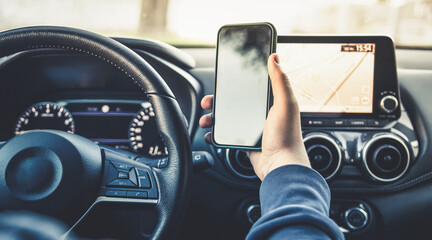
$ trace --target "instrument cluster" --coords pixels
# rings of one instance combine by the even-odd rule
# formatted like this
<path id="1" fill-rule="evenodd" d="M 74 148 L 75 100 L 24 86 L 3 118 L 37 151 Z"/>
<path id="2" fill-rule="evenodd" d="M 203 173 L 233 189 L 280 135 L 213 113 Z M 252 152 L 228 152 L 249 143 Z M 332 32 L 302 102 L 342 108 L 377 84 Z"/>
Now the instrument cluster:
<path id="1" fill-rule="evenodd" d="M 148 157 L 160 157 L 168 155 L 167 149 L 164 144 L 159 134 L 156 124 L 155 117 L 156 115 L 150 102 L 129 100 L 64 100 L 55 102 L 40 102 L 30 106 L 21 113 L 16 122 L 14 132 L 16 136 L 32 130 L 51 129 L 65 131 L 71 133 L 80 135 L 89 139 L 98 144 L 108 145 L 116 148 L 130 151 Z"/>

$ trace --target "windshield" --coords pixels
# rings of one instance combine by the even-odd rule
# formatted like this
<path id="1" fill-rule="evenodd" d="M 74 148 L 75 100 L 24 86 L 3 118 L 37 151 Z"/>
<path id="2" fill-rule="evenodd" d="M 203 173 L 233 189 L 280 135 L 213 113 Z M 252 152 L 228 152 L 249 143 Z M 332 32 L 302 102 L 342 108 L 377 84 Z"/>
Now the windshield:
<path id="1" fill-rule="evenodd" d="M 249 22 L 272 22 L 277 29 L 279 35 L 300 34 L 377 34 L 391 36 L 397 45 L 415 47 L 432 47 L 432 0 L 279 0 L 238 0 L 219 0 L 215 1 L 195 0 L 81 0 L 68 1 L 47 0 L 0 0 L 0 30 L 33 25 L 55 25 L 77 27 L 110 36 L 137 37 L 157 39 L 178 46 L 192 46 L 215 45 L 218 30 L 223 24 Z"/>

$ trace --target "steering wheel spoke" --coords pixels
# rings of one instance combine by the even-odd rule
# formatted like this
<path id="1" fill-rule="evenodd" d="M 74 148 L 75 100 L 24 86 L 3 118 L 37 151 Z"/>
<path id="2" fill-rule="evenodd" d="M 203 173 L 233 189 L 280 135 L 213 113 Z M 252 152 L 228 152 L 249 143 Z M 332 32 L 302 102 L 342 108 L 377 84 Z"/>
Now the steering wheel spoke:
<path id="1" fill-rule="evenodd" d="M 137 203 L 152 206 L 158 204 L 158 188 L 156 180 L 151 167 L 138 161 L 134 161 L 130 156 L 125 156 L 120 153 L 107 149 L 102 149 L 104 156 L 104 165 L 103 176 L 97 200 L 97 202 Z"/>

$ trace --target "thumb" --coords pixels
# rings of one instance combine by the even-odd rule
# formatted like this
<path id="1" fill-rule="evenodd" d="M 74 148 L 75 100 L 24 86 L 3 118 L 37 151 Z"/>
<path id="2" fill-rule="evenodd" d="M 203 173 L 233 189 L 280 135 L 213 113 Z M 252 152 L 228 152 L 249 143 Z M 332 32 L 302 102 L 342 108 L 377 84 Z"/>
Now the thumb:
<path id="1" fill-rule="evenodd" d="M 279 64 L 279 58 L 278 54 L 274 53 L 268 58 L 268 70 L 271 81 L 273 95 L 274 97 L 274 105 L 278 105 L 281 104 L 286 106 L 290 103 L 297 102 L 291 85 L 287 76 L 282 70 Z"/>

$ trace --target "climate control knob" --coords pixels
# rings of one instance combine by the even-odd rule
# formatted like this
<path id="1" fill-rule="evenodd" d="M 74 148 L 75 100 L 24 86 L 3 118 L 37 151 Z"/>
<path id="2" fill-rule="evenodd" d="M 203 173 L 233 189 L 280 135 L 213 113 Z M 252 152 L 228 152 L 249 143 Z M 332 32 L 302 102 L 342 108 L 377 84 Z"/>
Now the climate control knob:
<path id="1" fill-rule="evenodd" d="M 382 98 L 380 102 L 380 107 L 382 111 L 389 114 L 394 112 L 397 108 L 399 104 L 398 100 L 395 96 L 389 95 L 387 95 Z"/>
<path id="2" fill-rule="evenodd" d="M 367 225 L 369 219 L 368 214 L 363 208 L 359 207 L 353 207 L 348 209 L 347 209 L 344 214 L 344 220 L 347 226 L 350 230 L 359 230 L 363 228 Z"/>

